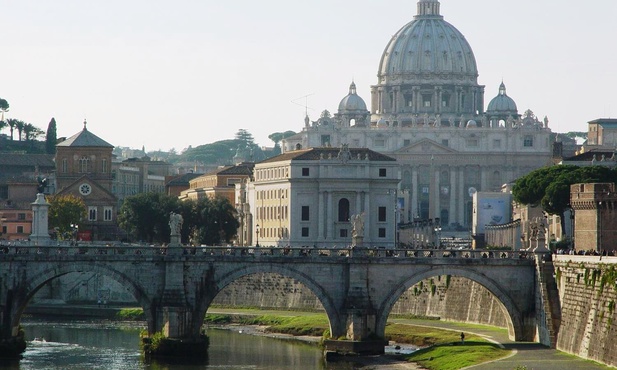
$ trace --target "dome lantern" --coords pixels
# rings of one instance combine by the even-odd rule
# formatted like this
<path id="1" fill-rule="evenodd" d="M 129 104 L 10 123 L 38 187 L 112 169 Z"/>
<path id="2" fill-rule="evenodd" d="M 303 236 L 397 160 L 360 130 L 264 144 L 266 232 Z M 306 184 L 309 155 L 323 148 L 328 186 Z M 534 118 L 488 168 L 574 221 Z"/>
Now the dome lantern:
<path id="1" fill-rule="evenodd" d="M 417 15 L 418 17 L 427 16 L 435 16 L 440 17 L 440 4 L 438 0 L 418 0 L 418 10 Z"/>

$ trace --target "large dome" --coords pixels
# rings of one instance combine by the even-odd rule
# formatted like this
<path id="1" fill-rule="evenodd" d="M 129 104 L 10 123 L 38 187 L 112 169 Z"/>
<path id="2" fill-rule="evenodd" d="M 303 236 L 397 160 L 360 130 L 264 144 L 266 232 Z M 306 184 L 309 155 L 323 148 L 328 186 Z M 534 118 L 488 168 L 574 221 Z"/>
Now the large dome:
<path id="1" fill-rule="evenodd" d="M 411 22 L 402 27 L 392 38 L 385 50 L 382 57 L 379 70 L 380 83 L 386 83 L 390 80 L 433 80 L 438 74 L 440 79 L 463 79 L 476 81 L 478 73 L 475 57 L 469 44 L 461 33 L 453 26 L 444 20 L 440 13 L 440 4 L 438 0 L 419 0 L 418 5 L 418 13 Z"/>

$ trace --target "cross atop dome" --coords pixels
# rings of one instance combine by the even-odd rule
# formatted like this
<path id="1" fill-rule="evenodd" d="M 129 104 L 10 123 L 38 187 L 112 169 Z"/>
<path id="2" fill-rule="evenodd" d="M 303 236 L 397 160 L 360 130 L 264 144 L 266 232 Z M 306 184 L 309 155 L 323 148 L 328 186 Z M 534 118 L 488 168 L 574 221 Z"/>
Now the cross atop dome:
<path id="1" fill-rule="evenodd" d="M 417 15 L 418 17 L 423 16 L 440 16 L 440 4 L 438 0 L 418 0 L 418 10 Z"/>

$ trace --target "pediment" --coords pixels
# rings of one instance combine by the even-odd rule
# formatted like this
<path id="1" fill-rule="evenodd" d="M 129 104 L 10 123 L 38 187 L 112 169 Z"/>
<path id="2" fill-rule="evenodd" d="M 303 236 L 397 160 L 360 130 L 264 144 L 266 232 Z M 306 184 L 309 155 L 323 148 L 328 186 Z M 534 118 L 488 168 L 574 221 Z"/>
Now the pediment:
<path id="1" fill-rule="evenodd" d="M 64 188 L 57 192 L 57 195 L 66 195 L 70 194 L 82 198 L 87 204 L 89 200 L 106 201 L 113 203 L 117 201 L 117 197 L 104 187 L 99 184 L 88 176 L 84 175 Z M 85 184 L 88 185 L 91 189 L 89 194 L 85 195 L 80 191 L 80 187 Z"/>
<path id="2" fill-rule="evenodd" d="M 446 146 L 440 144 L 432 140 L 428 139 L 422 139 L 418 141 L 407 146 L 402 148 L 395 152 L 397 154 L 424 154 L 428 153 L 437 154 L 454 154 L 458 152 L 453 149 Z"/>

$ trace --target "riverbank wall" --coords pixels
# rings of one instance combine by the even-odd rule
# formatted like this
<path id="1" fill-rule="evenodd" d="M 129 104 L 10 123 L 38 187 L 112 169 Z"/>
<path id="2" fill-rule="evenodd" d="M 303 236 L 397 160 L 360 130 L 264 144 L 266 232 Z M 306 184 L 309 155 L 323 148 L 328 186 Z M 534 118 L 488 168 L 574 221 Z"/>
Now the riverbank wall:
<path id="1" fill-rule="evenodd" d="M 600 362 L 612 366 L 617 366 L 617 325 L 615 312 L 617 308 L 617 257 L 579 256 L 562 255 L 554 257 L 555 275 L 558 286 L 561 311 L 561 323 L 557 337 L 557 349 L 584 358 Z"/>

